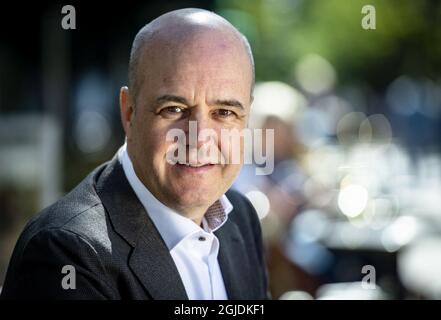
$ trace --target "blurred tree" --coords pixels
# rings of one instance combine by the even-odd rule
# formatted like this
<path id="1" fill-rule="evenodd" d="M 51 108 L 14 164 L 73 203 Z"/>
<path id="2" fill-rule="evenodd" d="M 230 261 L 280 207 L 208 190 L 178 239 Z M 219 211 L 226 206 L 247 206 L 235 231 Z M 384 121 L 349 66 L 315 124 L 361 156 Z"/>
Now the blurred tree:
<path id="1" fill-rule="evenodd" d="M 413 1 L 373 0 L 246 0 L 242 1 L 228 0 L 216 0 L 217 10 L 248 36 L 253 46 L 256 60 L 256 74 L 258 80 L 283 79 L 288 82 L 291 78 L 293 66 L 299 58 L 310 53 L 319 54 L 332 63 L 337 70 L 341 82 L 362 81 L 380 89 L 401 74 L 422 75 L 432 77 L 436 77 L 441 69 L 441 9 L 441 2 L 432 0 Z M 364 5 L 373 5 L 376 10 L 376 30 L 364 30 L 361 25 L 363 15 L 361 11 Z"/>

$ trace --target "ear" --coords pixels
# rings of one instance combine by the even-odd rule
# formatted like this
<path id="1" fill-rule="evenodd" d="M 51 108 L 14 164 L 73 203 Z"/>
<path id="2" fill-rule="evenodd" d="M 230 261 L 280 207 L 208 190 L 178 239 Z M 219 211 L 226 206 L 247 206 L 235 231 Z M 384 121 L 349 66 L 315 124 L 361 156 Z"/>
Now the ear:
<path id="1" fill-rule="evenodd" d="M 120 90 L 120 111 L 122 124 L 127 138 L 129 138 L 131 134 L 131 129 L 134 117 L 135 112 L 134 108 L 134 104 L 128 88 L 127 86 L 123 86 Z"/>

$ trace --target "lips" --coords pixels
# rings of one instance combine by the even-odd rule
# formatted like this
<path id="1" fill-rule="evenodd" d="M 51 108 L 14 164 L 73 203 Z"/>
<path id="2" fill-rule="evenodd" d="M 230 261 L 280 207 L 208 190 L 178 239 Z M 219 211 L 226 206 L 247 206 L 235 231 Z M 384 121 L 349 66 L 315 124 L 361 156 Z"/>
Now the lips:
<path id="1" fill-rule="evenodd" d="M 208 171 L 215 168 L 215 167 L 219 165 L 215 164 L 209 164 L 211 163 L 203 164 L 183 164 L 177 163 L 174 167 L 181 171 L 189 173 L 200 173 Z"/>
<path id="2" fill-rule="evenodd" d="M 209 165 L 215 165 L 215 163 L 201 163 L 197 164 L 185 163 L 177 163 L 177 165 L 181 165 L 194 168 L 197 168 Z"/>

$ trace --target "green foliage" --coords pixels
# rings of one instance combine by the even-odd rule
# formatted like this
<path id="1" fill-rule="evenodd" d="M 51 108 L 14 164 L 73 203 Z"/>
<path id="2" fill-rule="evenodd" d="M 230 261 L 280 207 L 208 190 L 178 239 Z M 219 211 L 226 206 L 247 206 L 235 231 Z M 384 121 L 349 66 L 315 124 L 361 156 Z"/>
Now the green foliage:
<path id="1" fill-rule="evenodd" d="M 247 0 L 240 1 L 228 0 L 218 0 L 215 4 L 218 13 L 226 17 L 248 37 L 253 47 L 256 61 L 256 74 L 258 80 L 267 80 L 278 79 L 290 81 L 292 77 L 292 69 L 298 59 L 309 53 L 317 53 L 332 63 L 336 69 L 341 82 L 368 81 L 374 85 L 383 85 L 403 73 L 436 77 L 441 69 L 441 1 L 419 0 Z M 364 5 L 373 5 L 376 10 L 376 30 L 364 30 L 361 25 L 361 21 L 364 16 L 361 11 Z"/>

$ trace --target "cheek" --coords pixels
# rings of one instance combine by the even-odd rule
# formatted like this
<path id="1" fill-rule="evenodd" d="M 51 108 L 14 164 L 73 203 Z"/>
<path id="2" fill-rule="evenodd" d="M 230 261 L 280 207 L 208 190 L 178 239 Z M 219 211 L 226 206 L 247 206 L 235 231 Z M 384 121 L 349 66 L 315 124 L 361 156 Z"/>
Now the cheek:
<path id="1" fill-rule="evenodd" d="M 151 142 L 148 152 L 151 152 L 153 158 L 156 166 L 160 166 L 161 167 L 165 165 L 166 159 L 166 155 L 173 143 L 174 142 L 168 141 L 166 139 L 166 132 L 151 132 L 149 138 Z"/>
<path id="2" fill-rule="evenodd" d="M 160 128 L 153 126 L 145 125 L 145 123 L 152 123 L 150 119 L 150 121 L 145 121 L 144 124 L 140 124 L 136 129 L 140 129 L 136 133 L 136 140 L 137 148 L 143 155 L 144 161 L 146 161 L 145 165 L 149 167 L 152 165 L 157 168 L 160 159 L 164 157 L 167 149 L 166 135 L 166 131 Z"/>
<path id="3" fill-rule="evenodd" d="M 228 164 L 237 165 L 243 163 L 244 145 L 244 138 L 240 136 L 236 136 L 232 135 L 233 136 L 224 136 L 221 140 L 219 146 L 223 156 L 225 160 Z"/>
<path id="4" fill-rule="evenodd" d="M 231 181 L 236 177 L 242 166 L 244 158 L 244 140 L 243 134 L 247 134 L 242 130 L 245 128 L 238 128 L 231 131 L 224 131 L 224 134 L 220 134 L 219 138 L 220 137 L 218 145 L 222 154 L 223 160 L 227 163 L 222 169 L 222 178 L 227 182 Z"/>

